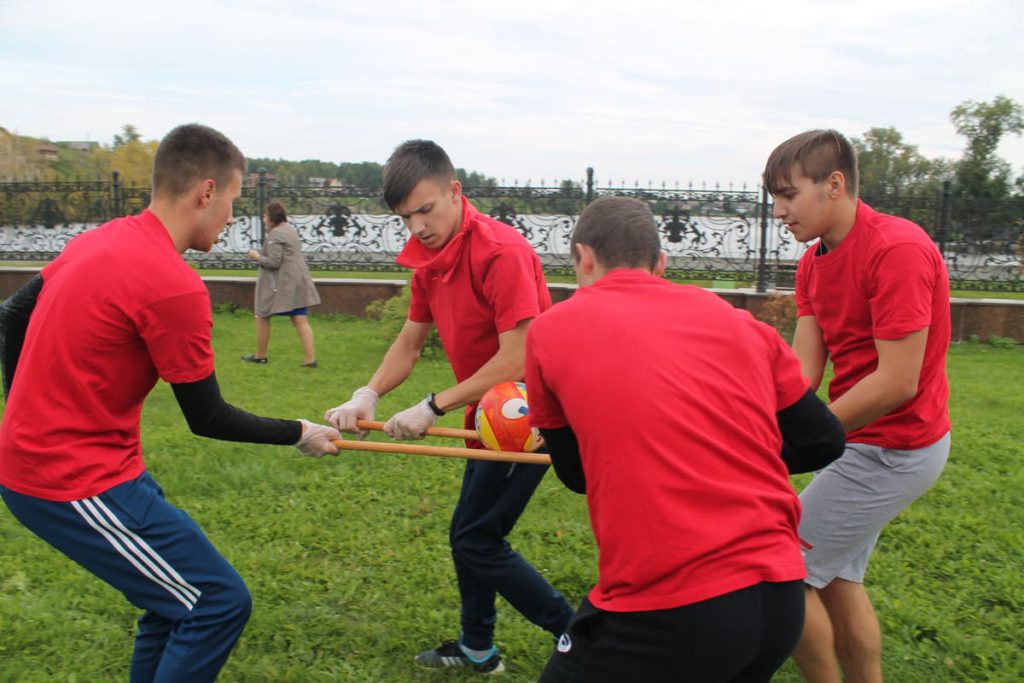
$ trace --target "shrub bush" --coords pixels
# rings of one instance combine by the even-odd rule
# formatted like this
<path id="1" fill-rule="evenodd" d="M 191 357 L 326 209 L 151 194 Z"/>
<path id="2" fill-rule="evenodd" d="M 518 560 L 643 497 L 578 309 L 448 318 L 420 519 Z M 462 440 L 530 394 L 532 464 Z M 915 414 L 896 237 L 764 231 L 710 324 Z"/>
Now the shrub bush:
<path id="1" fill-rule="evenodd" d="M 756 317 L 760 320 L 774 327 L 787 342 L 791 342 L 796 327 L 796 309 L 795 296 L 772 293 L 767 296 Z"/>
<path id="2" fill-rule="evenodd" d="M 991 335 L 988 340 L 988 344 L 996 348 L 1015 348 L 1017 345 L 1017 341 L 1013 338 L 995 335 Z"/>
<path id="3" fill-rule="evenodd" d="M 396 338 L 408 317 L 411 295 L 410 287 L 403 287 L 400 294 L 391 298 L 378 300 L 368 305 L 365 310 L 366 316 L 380 322 L 380 334 L 389 340 Z M 422 357 L 433 359 L 445 359 L 446 355 L 437 332 L 436 327 L 432 327 L 421 353 Z"/>

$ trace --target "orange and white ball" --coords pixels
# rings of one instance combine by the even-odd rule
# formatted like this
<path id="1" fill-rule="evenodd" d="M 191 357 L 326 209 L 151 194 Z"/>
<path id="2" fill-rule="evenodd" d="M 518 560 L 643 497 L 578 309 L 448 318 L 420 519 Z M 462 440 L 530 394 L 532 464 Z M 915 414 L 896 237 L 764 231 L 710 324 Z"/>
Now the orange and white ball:
<path id="1" fill-rule="evenodd" d="M 481 440 L 489 449 L 499 451 L 533 451 L 540 447 L 542 440 L 538 430 L 530 427 L 526 387 L 524 383 L 508 381 L 497 385 L 488 390 L 480 400 L 475 413 L 475 426 Z"/>

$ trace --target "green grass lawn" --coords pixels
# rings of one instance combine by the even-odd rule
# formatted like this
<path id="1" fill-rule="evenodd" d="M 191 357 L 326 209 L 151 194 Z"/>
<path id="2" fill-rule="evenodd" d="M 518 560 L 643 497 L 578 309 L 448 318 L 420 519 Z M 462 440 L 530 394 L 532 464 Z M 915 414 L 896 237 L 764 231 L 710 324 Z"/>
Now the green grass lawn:
<path id="1" fill-rule="evenodd" d="M 173 503 L 188 511 L 247 580 L 256 604 L 252 619 L 219 680 L 253 682 L 316 681 L 388 682 L 469 680 L 470 673 L 420 671 L 411 664 L 414 653 L 458 632 L 458 601 L 447 543 L 447 522 L 459 488 L 462 462 L 438 458 L 352 452 L 319 460 L 301 456 L 293 449 L 218 442 L 190 436 L 168 386 L 160 384 L 144 406 L 143 434 L 147 463 Z M 1020 385 L 1024 349 L 972 344 L 955 347 L 949 355 L 955 440 L 950 463 L 940 483 L 885 531 L 869 572 L 869 588 L 884 626 L 887 680 L 905 683 L 1024 680 L 1024 577 L 1020 568 L 1024 554 L 1024 392 Z M 0 508 L 0 682 L 126 681 L 137 611 L 118 594 L 31 535 Z M 228 400 L 253 411 L 277 416 L 318 418 L 368 379 L 388 344 L 372 321 L 313 316 L 320 369 L 302 369 L 299 345 L 290 325 L 275 323 L 268 365 L 252 366 L 237 359 L 252 350 L 254 330 L 249 314 L 217 313 L 214 334 L 220 383 Z M 510 539 L 575 605 L 595 581 L 596 558 L 583 498 L 568 492 L 550 472 Z M 534 681 L 551 650 L 550 638 L 499 600 L 498 644 L 507 659 L 506 681 Z M 444 361 L 423 360 L 408 383 L 380 401 L 378 416 L 384 418 L 453 380 Z M 795 683 L 798 678 L 789 664 L 775 680 Z M 460 427 L 458 415 L 447 415 L 441 423 Z"/>

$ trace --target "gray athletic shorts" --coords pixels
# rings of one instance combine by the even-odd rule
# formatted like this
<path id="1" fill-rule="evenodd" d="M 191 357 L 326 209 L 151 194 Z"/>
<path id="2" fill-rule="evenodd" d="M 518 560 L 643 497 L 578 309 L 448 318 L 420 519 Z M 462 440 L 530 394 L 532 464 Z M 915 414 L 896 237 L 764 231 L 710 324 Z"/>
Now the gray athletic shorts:
<path id="1" fill-rule="evenodd" d="M 950 449 L 950 433 L 935 443 L 917 450 L 898 450 L 857 443 L 848 443 L 843 455 L 817 474 L 800 495 L 803 511 L 799 532 L 800 538 L 813 547 L 803 550 L 808 575 L 804 582 L 816 588 L 823 588 L 836 578 L 862 584 L 870 557 L 883 527 L 932 486 L 944 469 Z"/>

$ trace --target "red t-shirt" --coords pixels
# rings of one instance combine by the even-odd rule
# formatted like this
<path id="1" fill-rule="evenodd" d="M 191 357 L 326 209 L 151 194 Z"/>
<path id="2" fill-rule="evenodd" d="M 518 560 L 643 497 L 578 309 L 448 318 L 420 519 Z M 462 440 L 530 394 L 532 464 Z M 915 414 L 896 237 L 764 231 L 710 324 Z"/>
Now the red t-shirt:
<path id="1" fill-rule="evenodd" d="M 898 340 L 917 330 L 929 329 L 917 394 L 891 413 L 847 435 L 847 440 L 895 449 L 919 449 L 937 441 L 950 430 L 946 360 L 951 331 L 948 272 L 938 249 L 922 228 L 907 220 L 877 212 L 859 201 L 853 228 L 837 248 L 819 256 L 816 241 L 803 256 L 798 266 L 796 292 L 798 316 L 815 316 L 836 373 L 829 386 L 829 398 L 834 401 L 878 367 L 875 340 Z"/>
<path id="2" fill-rule="evenodd" d="M 462 196 L 463 216 L 460 228 L 441 250 L 428 249 L 412 238 L 397 258 L 397 263 L 416 269 L 411 282 L 411 301 L 408 319 L 417 322 L 435 324 L 457 381 L 463 381 L 478 371 L 499 350 L 498 334 L 514 329 L 520 321 L 535 318 L 552 304 L 539 259 L 527 240 L 513 228 L 476 210 L 466 198 Z M 474 404 L 466 409 L 466 426 L 472 428 Z"/>
<path id="3" fill-rule="evenodd" d="M 599 551 L 599 581 L 588 597 L 597 607 L 612 611 L 638 611 L 673 608 L 732 592 L 761 582 L 800 580 L 806 575 L 797 534 L 801 508 L 780 455 L 782 440 L 775 413 L 795 403 L 808 390 L 797 359 L 775 330 L 700 288 L 677 285 L 637 270 L 615 270 L 533 321 L 527 336 L 527 383 L 532 425 L 542 428 L 572 427 L 578 440 L 592 526 Z"/>
<path id="4" fill-rule="evenodd" d="M 143 473 L 144 467 L 138 430 L 143 400 L 159 378 L 173 384 L 199 381 L 214 372 L 214 357 L 210 340 L 212 321 L 208 291 L 196 272 L 184 262 L 157 216 L 146 210 L 142 215 L 118 219 L 76 237 L 42 272 L 44 283 L 29 324 L 10 397 L 0 424 L 0 483 L 19 493 L 55 501 L 68 501 L 93 496 Z"/>

